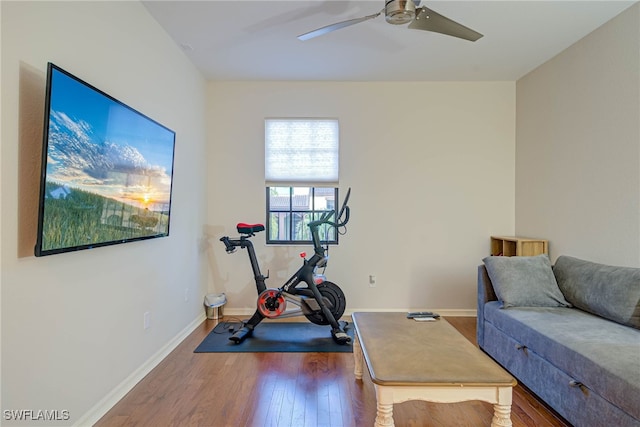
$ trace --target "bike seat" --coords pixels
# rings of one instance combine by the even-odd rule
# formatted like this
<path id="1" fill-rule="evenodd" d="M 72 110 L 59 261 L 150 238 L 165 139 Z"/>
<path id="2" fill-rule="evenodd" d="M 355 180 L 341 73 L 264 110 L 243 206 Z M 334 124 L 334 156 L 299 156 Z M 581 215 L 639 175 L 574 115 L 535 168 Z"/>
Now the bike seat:
<path id="1" fill-rule="evenodd" d="M 238 223 L 237 225 L 237 229 L 238 233 L 243 234 L 252 234 L 256 232 L 264 231 L 265 229 L 264 225 L 262 224 L 254 224 Z"/>

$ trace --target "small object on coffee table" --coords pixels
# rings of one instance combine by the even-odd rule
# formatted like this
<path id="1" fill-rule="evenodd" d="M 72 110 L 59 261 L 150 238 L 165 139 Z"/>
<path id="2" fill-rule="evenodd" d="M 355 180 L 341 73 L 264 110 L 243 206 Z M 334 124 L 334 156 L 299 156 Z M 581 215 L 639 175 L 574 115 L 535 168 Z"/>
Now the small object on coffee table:
<path id="1" fill-rule="evenodd" d="M 440 315 L 436 313 L 432 312 L 409 312 L 406 317 L 410 319 L 412 318 L 419 317 L 429 317 L 436 318 L 440 317 Z"/>
<path id="2" fill-rule="evenodd" d="M 425 316 L 417 316 L 412 319 L 418 322 L 424 322 L 437 321 L 437 318 L 433 317 Z"/>

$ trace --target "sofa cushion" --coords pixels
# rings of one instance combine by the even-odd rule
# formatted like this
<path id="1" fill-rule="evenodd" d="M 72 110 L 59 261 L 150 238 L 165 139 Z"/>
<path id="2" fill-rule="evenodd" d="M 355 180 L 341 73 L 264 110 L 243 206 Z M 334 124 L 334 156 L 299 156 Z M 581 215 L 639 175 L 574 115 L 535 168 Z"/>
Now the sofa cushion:
<path id="1" fill-rule="evenodd" d="M 640 420 L 640 408 L 637 404 L 637 397 L 640 393 L 640 333 L 636 330 L 574 308 L 554 307 L 526 307 L 501 310 L 498 302 L 488 302 L 484 308 L 485 319 L 500 331 L 517 341 L 576 380 L 583 383 L 588 388 L 635 418 Z"/>
<path id="2" fill-rule="evenodd" d="M 502 304 L 503 308 L 514 307 L 547 307 L 570 306 L 559 289 L 549 259 L 547 255 L 538 255 L 536 256 L 510 257 L 498 256 L 490 256 L 483 259 L 486 268 L 498 298 Z"/>
<path id="3" fill-rule="evenodd" d="M 605 265 L 566 256 L 560 256 L 557 260 L 553 270 L 561 291 L 569 302 L 580 309 L 619 323 L 640 329 L 640 268 L 620 267 Z"/>

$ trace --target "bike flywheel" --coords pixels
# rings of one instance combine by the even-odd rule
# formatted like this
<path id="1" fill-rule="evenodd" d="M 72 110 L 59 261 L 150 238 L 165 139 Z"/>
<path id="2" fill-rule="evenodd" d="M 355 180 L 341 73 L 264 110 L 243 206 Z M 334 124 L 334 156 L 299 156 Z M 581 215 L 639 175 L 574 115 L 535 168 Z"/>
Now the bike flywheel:
<path id="1" fill-rule="evenodd" d="M 281 315 L 286 310 L 286 300 L 279 290 L 275 289 L 267 289 L 258 295 L 257 308 L 262 315 L 267 318 L 275 318 Z"/>
<path id="2" fill-rule="evenodd" d="M 334 282 L 325 281 L 316 286 L 323 298 L 324 302 L 328 307 L 335 320 L 339 320 L 344 313 L 346 306 L 346 299 L 344 293 Z M 331 324 L 321 311 L 316 313 L 305 314 L 305 317 L 312 323 L 320 325 L 326 325 Z"/>

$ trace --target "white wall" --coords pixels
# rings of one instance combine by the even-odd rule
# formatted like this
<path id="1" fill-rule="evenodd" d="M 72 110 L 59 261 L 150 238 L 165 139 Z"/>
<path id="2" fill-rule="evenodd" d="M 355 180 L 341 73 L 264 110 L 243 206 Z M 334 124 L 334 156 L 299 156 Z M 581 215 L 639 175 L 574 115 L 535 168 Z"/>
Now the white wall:
<path id="1" fill-rule="evenodd" d="M 168 350 L 172 343 L 203 317 L 202 298 L 206 290 L 206 260 L 201 243 L 205 209 L 205 81 L 140 2 L 1 2 L 1 88 L 1 228 L 2 410 L 68 410 L 72 419 L 58 422 L 26 422 L 19 425 L 62 425 L 78 423 L 86 425 L 144 372 L 144 366 Z M 33 257 L 35 214 L 39 162 L 46 65 L 49 60 L 176 131 L 173 204 L 170 237 L 39 258 Z M 143 330 L 143 312 L 151 311 L 151 329 Z M 3 419 L 3 425 L 15 424 Z"/>
<path id="2" fill-rule="evenodd" d="M 560 255 L 569 255 L 602 263 L 640 267 L 640 4 L 636 4 L 517 82 L 516 213 L 516 230 L 518 234 L 549 239 L 552 261 Z"/>
<path id="3" fill-rule="evenodd" d="M 235 235 L 236 222 L 265 222 L 264 151 L 264 117 L 337 117 L 340 122 L 340 186 L 342 195 L 351 186 L 351 218 L 346 236 L 341 236 L 339 246 L 331 248 L 327 277 L 342 287 L 347 297 L 347 312 L 358 310 L 404 310 L 412 307 L 475 313 L 476 267 L 489 252 L 489 235 L 514 233 L 515 82 L 471 83 L 444 83 L 210 82 L 208 86 L 209 163 L 208 232 L 210 239 L 209 266 L 211 289 L 228 295 L 228 310 L 250 312 L 255 308 L 256 292 L 247 256 L 243 253 L 227 255 L 218 239 L 223 235 Z M 310 247 L 265 247 L 263 233 L 254 239 L 264 274 L 271 272 L 268 286 L 278 287 L 300 266 L 299 252 Z M 369 288 L 368 277 L 371 273 L 377 276 L 377 288 Z"/>

